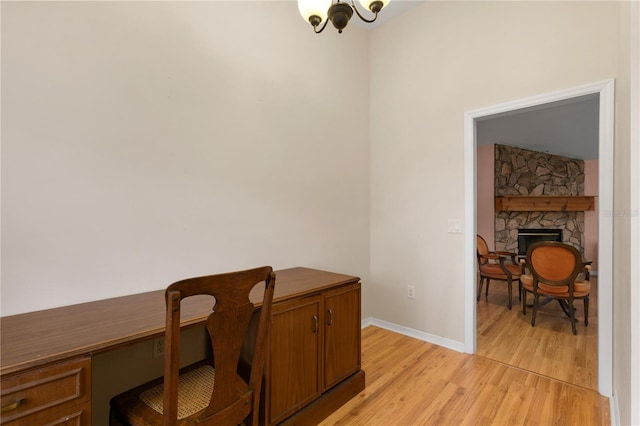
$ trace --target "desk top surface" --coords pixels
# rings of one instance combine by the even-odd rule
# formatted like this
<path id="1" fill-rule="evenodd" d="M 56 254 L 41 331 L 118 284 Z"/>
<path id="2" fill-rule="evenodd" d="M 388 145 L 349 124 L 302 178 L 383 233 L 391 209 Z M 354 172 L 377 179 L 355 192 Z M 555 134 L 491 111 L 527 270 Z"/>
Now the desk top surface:
<path id="1" fill-rule="evenodd" d="M 0 374 L 5 375 L 76 356 L 87 355 L 162 335 L 165 327 L 164 289 L 149 292 L 27 313 L 0 318 Z M 316 293 L 320 291 L 345 284 L 359 282 L 358 277 L 300 267 L 277 271 L 274 298 L 274 304 Z M 181 323 L 183 327 L 202 323 L 211 311 L 213 301 L 207 296 L 197 296 L 183 301 Z M 254 302 L 260 299 L 251 297 Z"/>

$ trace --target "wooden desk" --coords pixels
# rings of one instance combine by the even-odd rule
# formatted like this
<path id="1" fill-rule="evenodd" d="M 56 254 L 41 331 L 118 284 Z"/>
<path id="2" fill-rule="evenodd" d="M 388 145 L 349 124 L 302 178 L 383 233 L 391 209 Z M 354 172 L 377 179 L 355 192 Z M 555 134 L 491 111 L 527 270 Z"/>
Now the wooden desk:
<path id="1" fill-rule="evenodd" d="M 0 318 L 2 408 L 22 399 L 20 406 L 2 414 L 2 424 L 41 424 L 60 419 L 65 420 L 64 424 L 91 424 L 91 358 L 94 354 L 164 335 L 164 290 L 150 292 Z M 265 404 L 261 419 L 264 424 L 294 421 L 303 418 L 307 424 L 321 420 L 364 388 L 364 373 L 360 368 L 360 303 L 361 289 L 358 277 L 304 268 L 293 268 L 276 272 L 276 279 L 270 348 L 264 383 Z M 212 307 L 210 298 L 200 297 L 183 303 L 182 327 L 196 326 L 204 322 Z M 324 326 L 314 331 L 311 316 Z"/>

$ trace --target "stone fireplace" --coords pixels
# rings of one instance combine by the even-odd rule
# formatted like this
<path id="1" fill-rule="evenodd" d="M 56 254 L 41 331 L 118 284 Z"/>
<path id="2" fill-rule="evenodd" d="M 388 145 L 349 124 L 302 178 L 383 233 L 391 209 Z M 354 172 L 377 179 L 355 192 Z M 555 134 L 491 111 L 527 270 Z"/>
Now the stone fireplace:
<path id="1" fill-rule="evenodd" d="M 584 161 L 576 159 L 496 144 L 495 149 L 495 196 L 522 195 L 520 196 L 573 196 L 584 195 Z M 519 231 L 534 229 L 553 230 L 560 234 L 560 241 L 575 246 L 584 256 L 584 211 L 496 211 L 495 220 L 495 250 L 518 251 Z"/>

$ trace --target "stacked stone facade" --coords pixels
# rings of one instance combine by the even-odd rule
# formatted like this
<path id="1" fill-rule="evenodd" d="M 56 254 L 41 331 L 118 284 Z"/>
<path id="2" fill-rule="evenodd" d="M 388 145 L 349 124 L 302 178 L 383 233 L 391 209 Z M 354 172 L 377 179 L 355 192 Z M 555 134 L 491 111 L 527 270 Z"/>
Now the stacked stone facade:
<path id="1" fill-rule="evenodd" d="M 572 158 L 495 144 L 495 196 L 519 195 L 530 196 L 548 195 L 565 196 L 584 195 L 584 184 L 585 180 L 584 161 Z M 536 211 L 514 212 L 496 211 L 495 222 L 495 240 L 496 250 L 518 251 L 518 229 L 548 228 L 547 229 L 562 229 L 562 241 L 575 247 L 584 255 L 584 212 L 542 212 Z"/>

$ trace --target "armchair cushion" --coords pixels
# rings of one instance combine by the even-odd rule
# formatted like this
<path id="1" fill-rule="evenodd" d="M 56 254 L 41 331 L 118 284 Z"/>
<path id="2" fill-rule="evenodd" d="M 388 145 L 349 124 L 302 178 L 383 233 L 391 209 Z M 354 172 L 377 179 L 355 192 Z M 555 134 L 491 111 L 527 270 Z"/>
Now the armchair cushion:
<path id="1" fill-rule="evenodd" d="M 538 292 L 541 294 L 546 294 L 556 296 L 569 297 L 568 290 L 568 286 L 564 286 L 550 285 L 539 281 L 538 286 Z M 583 280 L 576 280 L 574 286 L 574 297 L 582 297 L 588 295 L 590 292 L 590 282 Z M 533 276 L 528 274 L 524 275 L 521 275 L 520 280 L 524 288 L 532 292 L 533 292 Z"/>
<path id="2" fill-rule="evenodd" d="M 479 266 L 480 271 L 482 275 L 490 278 L 497 279 L 505 279 L 506 275 L 499 264 L 495 263 L 488 263 Z M 521 269 L 519 265 L 506 264 L 504 265 L 511 273 L 513 279 L 517 279 L 521 273 Z"/>

